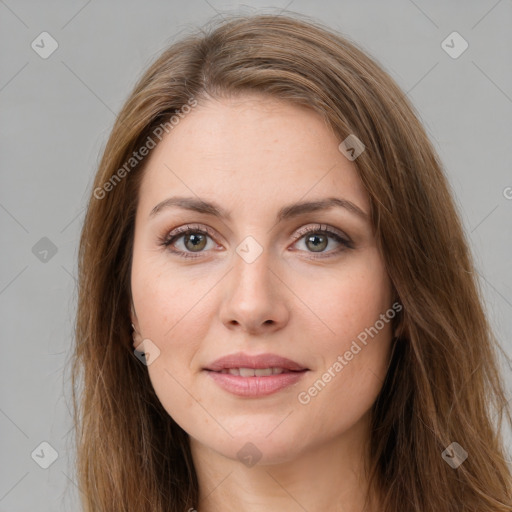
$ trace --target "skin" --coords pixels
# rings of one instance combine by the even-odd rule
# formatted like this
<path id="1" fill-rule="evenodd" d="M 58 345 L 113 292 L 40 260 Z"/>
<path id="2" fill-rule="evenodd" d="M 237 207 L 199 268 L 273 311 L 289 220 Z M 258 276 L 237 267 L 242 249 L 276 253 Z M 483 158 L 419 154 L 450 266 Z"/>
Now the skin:
<path id="1" fill-rule="evenodd" d="M 276 223 L 278 209 L 293 202 L 336 197 L 349 200 L 369 215 L 370 201 L 353 163 L 338 150 L 339 140 L 315 111 L 253 94 L 231 99 L 209 100 L 193 108 L 151 153 L 142 182 L 136 218 L 131 281 L 133 305 L 131 316 L 136 332 L 135 345 L 148 338 L 161 352 L 147 368 L 153 387 L 164 408 L 188 434 L 200 488 L 199 512 L 228 511 L 362 511 L 367 484 L 362 465 L 367 453 L 369 411 L 381 388 L 389 360 L 392 332 L 389 322 L 304 406 L 297 395 L 311 387 L 364 330 L 372 325 L 392 306 L 392 287 L 370 222 L 343 208 L 336 207 Z M 291 359 L 310 369 L 297 384 L 262 398 L 237 397 L 220 388 L 202 368 L 219 357 L 240 351 L 252 354 L 271 352 Z M 205 198 L 232 212 L 230 221 L 172 206 L 150 217 L 153 206 L 174 195 Z M 214 235 L 197 253 L 184 235 L 174 242 L 174 249 L 198 256 L 195 260 L 182 258 L 158 242 L 176 227 L 192 224 L 210 228 Z M 296 237 L 298 229 L 319 224 L 332 226 L 351 240 L 354 247 L 348 249 L 334 239 L 321 237 L 319 253 L 305 235 Z M 251 264 L 240 257 L 235 248 L 250 234 L 263 251 Z M 257 464 L 249 467 L 236 454 L 250 441 L 261 456 Z"/>

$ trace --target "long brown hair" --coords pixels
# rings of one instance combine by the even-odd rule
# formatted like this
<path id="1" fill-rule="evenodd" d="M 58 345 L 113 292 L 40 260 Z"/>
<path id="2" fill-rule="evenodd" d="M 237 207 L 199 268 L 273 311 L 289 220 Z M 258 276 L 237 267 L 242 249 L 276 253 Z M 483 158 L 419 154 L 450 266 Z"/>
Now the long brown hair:
<path id="1" fill-rule="evenodd" d="M 482 307 L 483 300 L 465 235 L 441 164 L 411 104 L 390 76 L 354 43 L 307 17 L 268 15 L 232 15 L 228 20 L 216 20 L 172 45 L 145 72 L 119 114 L 103 154 L 90 197 L 79 248 L 79 288 L 72 376 L 77 452 L 77 474 L 84 511 L 182 512 L 198 505 L 198 484 L 186 434 L 162 408 L 149 379 L 147 369 L 133 353 L 130 323 L 130 269 L 138 191 L 146 159 L 130 161 L 133 154 L 186 103 L 256 91 L 316 110 L 342 141 L 352 133 L 366 148 L 354 162 L 370 198 L 372 222 L 394 290 L 404 308 L 397 319 L 398 337 L 394 340 L 389 369 L 381 392 L 372 409 L 370 483 L 382 491 L 381 512 L 511 511 L 512 507 L 512 480 L 502 439 L 502 418 L 512 422 L 498 365 L 498 346 Z M 441 455 L 455 441 L 469 454 L 455 469 Z"/>

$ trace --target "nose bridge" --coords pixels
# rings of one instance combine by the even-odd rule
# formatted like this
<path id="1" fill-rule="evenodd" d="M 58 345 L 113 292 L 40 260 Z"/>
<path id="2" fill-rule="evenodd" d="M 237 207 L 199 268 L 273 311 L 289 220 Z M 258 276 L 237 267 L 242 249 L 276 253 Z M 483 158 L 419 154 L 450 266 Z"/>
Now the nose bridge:
<path id="1" fill-rule="evenodd" d="M 272 271 L 270 270 L 271 260 L 271 252 L 266 244 L 258 242 L 255 237 L 249 235 L 243 239 L 241 243 L 236 247 L 236 253 L 233 257 L 235 289 L 244 292 L 240 298 L 244 299 L 246 294 L 253 297 L 268 294 L 272 291 L 270 284 Z"/>
<path id="2" fill-rule="evenodd" d="M 222 320 L 225 325 L 239 324 L 244 330 L 255 331 L 269 325 L 276 327 L 284 325 L 288 316 L 288 309 L 285 303 L 285 297 L 279 290 L 280 281 L 274 274 L 271 251 L 253 237 L 248 236 L 235 248 L 236 252 L 233 256 L 233 266 L 221 313 Z"/>

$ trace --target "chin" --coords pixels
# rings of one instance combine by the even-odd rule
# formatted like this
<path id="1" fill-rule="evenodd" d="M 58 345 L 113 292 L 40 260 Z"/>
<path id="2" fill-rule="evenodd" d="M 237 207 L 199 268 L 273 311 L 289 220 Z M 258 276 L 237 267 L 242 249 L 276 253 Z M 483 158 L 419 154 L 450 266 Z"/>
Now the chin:
<path id="1" fill-rule="evenodd" d="M 285 430 L 278 432 L 280 427 L 276 428 L 277 423 L 269 424 L 263 427 L 264 432 L 248 427 L 244 429 L 240 427 L 232 438 L 227 435 L 222 435 L 221 439 L 204 438 L 201 442 L 215 451 L 228 458 L 239 461 L 248 467 L 252 467 L 252 465 L 273 465 L 288 462 L 296 458 L 302 446 L 297 441 L 301 436 L 295 436 Z"/>

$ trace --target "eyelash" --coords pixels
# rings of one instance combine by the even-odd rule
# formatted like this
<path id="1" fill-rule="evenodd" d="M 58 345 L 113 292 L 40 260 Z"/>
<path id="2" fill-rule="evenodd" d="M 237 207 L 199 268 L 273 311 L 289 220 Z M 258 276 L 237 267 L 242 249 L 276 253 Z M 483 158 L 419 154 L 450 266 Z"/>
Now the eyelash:
<path id="1" fill-rule="evenodd" d="M 159 238 L 159 245 L 163 246 L 168 249 L 171 253 L 175 254 L 183 258 L 194 259 L 202 257 L 199 251 L 196 256 L 189 252 L 175 250 L 170 248 L 174 242 L 185 235 L 192 233 L 206 235 L 213 239 L 215 234 L 208 228 L 191 225 L 186 225 L 175 230 Z M 297 236 L 294 241 L 294 244 L 310 233 L 326 235 L 333 238 L 344 247 L 343 248 L 325 253 L 317 253 L 327 255 L 321 256 L 314 255 L 309 258 L 313 259 L 323 259 L 331 257 L 347 249 L 352 249 L 353 245 L 351 241 L 343 237 L 339 233 L 328 226 L 317 224 L 317 225 L 302 229 L 297 232 Z"/>

